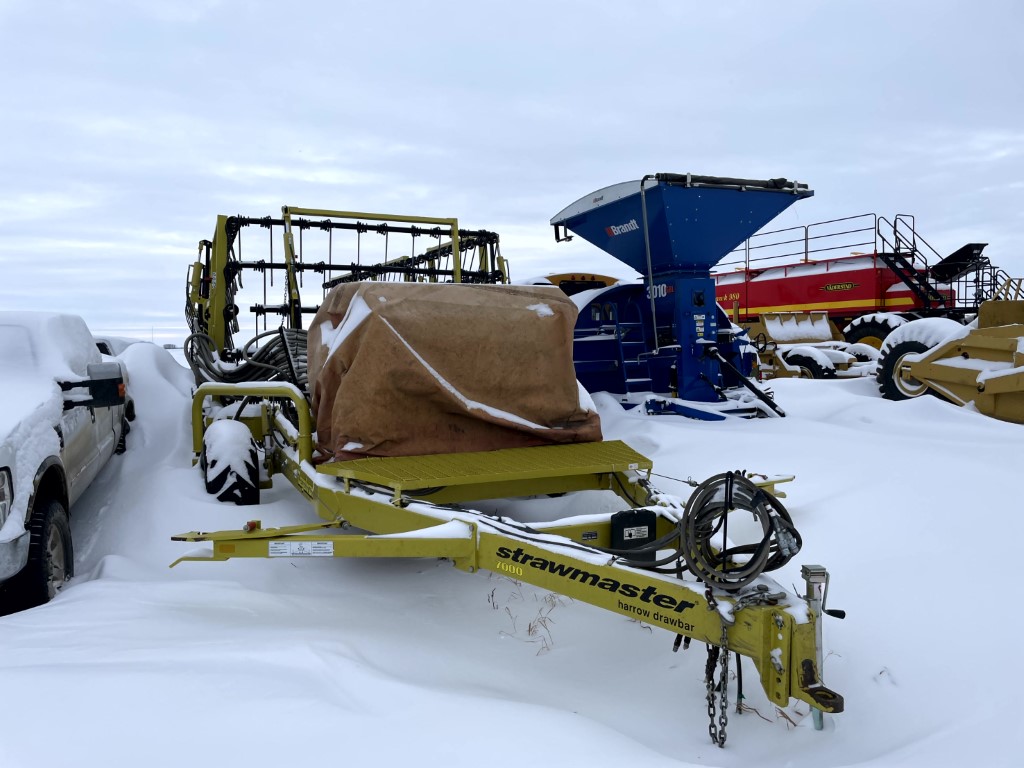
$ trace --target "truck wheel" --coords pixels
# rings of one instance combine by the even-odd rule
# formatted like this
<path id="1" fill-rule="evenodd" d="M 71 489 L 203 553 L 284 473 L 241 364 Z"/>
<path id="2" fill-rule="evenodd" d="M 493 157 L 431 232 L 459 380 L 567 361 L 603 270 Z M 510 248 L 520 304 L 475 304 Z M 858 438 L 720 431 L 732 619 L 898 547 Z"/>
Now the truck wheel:
<path id="1" fill-rule="evenodd" d="M 125 453 L 127 449 L 126 437 L 131 428 L 127 418 L 122 418 L 122 430 L 114 452 L 119 455 Z"/>
<path id="2" fill-rule="evenodd" d="M 806 355 L 797 353 L 786 355 L 784 359 L 786 364 L 799 370 L 799 378 L 814 379 L 834 379 L 837 375 L 834 367 L 827 367 L 818 361 Z"/>
<path id="3" fill-rule="evenodd" d="M 899 401 L 917 397 L 929 391 L 927 384 L 908 376 L 902 376 L 900 372 L 906 357 L 927 352 L 930 348 L 927 344 L 916 340 L 907 340 L 894 345 L 883 353 L 880 359 L 876 380 L 879 386 L 879 391 L 885 399 Z"/>
<path id="4" fill-rule="evenodd" d="M 30 534 L 29 555 L 27 564 L 18 576 L 17 589 L 24 607 L 34 607 L 50 601 L 73 575 L 73 549 L 70 527 L 66 510 L 59 500 L 42 501 L 34 511 L 27 526 Z"/>
<path id="5" fill-rule="evenodd" d="M 244 505 L 259 505 L 259 467 L 258 448 L 248 429 L 243 423 L 231 420 L 219 420 L 212 423 L 204 434 L 200 465 L 203 470 L 206 490 L 220 501 Z"/>

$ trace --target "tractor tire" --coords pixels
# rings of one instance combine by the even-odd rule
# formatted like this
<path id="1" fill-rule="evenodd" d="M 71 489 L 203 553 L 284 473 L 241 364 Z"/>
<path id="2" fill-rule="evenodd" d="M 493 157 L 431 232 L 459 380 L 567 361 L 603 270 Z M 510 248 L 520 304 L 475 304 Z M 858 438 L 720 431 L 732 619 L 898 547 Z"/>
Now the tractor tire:
<path id="1" fill-rule="evenodd" d="M 864 363 L 874 363 L 878 361 L 880 356 L 879 349 L 871 345 L 862 343 L 849 344 L 844 351 L 848 354 L 853 355 L 857 362 Z"/>
<path id="2" fill-rule="evenodd" d="M 900 370 L 905 358 L 909 355 L 914 355 L 926 352 L 931 348 L 926 344 L 916 340 L 907 340 L 897 343 L 885 351 L 880 358 L 876 380 L 879 386 L 879 391 L 886 400 L 899 401 L 915 398 L 927 393 L 936 394 L 930 390 L 926 384 L 915 379 L 900 377 Z"/>
<path id="3" fill-rule="evenodd" d="M 21 609 L 35 607 L 49 602 L 73 575 L 73 547 L 69 519 L 63 504 L 56 500 L 39 501 L 27 525 L 30 537 L 28 562 L 19 574 L 13 580 L 11 591 Z"/>
<path id="4" fill-rule="evenodd" d="M 210 436 L 217 430 L 219 424 L 237 424 L 238 422 L 225 421 L 221 422 L 215 421 L 204 434 L 203 447 L 200 457 L 200 466 L 203 472 L 206 491 L 222 502 L 232 502 L 238 505 L 254 505 L 259 504 L 260 497 L 258 448 L 254 440 L 249 439 L 248 444 L 240 443 L 228 443 L 229 448 L 226 452 L 223 441 L 216 450 L 211 450 Z"/>
<path id="5" fill-rule="evenodd" d="M 784 360 L 787 365 L 799 369 L 799 373 L 798 378 L 811 379 L 835 379 L 837 375 L 834 367 L 827 367 L 823 365 L 818 361 L 806 355 L 796 353 L 785 356 Z"/>
<path id="6" fill-rule="evenodd" d="M 927 393 L 945 400 L 941 394 L 930 389 L 927 385 L 912 378 L 903 378 L 899 374 L 907 356 L 926 352 L 965 332 L 964 326 L 952 319 L 937 317 L 915 320 L 902 325 L 892 333 L 882 347 L 876 378 L 880 393 L 887 399 L 899 401 L 914 398 Z"/>
<path id="7" fill-rule="evenodd" d="M 878 316 L 868 316 L 863 318 L 859 318 L 851 322 L 843 331 L 843 337 L 848 344 L 863 343 L 880 350 L 887 335 L 901 324 L 897 315 L 891 323 Z"/>

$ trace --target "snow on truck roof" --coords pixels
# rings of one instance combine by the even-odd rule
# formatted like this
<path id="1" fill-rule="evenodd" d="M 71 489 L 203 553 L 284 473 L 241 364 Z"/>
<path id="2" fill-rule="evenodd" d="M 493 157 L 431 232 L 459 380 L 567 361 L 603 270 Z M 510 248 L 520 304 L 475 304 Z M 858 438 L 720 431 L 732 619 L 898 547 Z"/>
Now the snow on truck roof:
<path id="1" fill-rule="evenodd" d="M 102 358 L 83 319 L 76 315 L 48 312 L 0 311 L 0 375 L 7 373 L 40 373 L 58 379 L 72 380 L 87 377 L 89 364 L 100 362 Z"/>

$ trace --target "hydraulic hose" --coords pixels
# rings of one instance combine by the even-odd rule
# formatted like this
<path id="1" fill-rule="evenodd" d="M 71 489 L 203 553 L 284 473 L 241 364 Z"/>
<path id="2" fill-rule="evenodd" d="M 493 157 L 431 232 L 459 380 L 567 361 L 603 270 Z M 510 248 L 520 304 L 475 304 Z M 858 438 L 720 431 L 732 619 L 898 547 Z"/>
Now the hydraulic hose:
<path id="1" fill-rule="evenodd" d="M 691 573 L 709 585 L 729 590 L 737 590 L 749 584 L 762 573 L 780 568 L 799 552 L 802 541 L 787 510 L 775 497 L 755 485 L 740 473 L 728 472 L 711 477 L 699 485 L 690 498 L 680 522 L 682 555 Z M 750 513 L 761 526 L 763 536 L 759 543 L 729 547 L 727 539 L 728 514 L 737 511 Z"/>
<path id="2" fill-rule="evenodd" d="M 185 357 L 198 382 L 242 383 L 254 381 L 290 381 L 305 389 L 305 354 L 304 341 L 297 350 L 290 350 L 284 334 L 278 329 L 258 334 L 241 349 L 241 361 L 237 363 L 224 362 L 215 352 L 216 346 L 212 338 L 202 333 L 195 333 L 186 338 L 184 345 Z M 257 341 L 268 336 L 274 336 L 268 342 L 258 347 L 254 346 Z"/>

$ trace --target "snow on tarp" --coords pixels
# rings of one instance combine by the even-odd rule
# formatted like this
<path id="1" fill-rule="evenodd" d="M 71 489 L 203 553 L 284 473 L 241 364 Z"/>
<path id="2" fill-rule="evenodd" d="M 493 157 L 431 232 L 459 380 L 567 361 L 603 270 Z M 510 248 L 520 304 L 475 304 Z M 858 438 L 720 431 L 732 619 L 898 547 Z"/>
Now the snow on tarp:
<path id="1" fill-rule="evenodd" d="M 364 282 L 337 286 L 325 299 L 311 325 L 308 340 L 308 360 L 318 445 L 322 453 L 341 460 L 364 456 L 398 456 L 487 450 L 543 444 L 600 441 L 600 421 L 591 401 L 582 397 L 572 364 L 572 334 L 577 312 L 574 303 L 556 287 L 383 283 Z"/>

